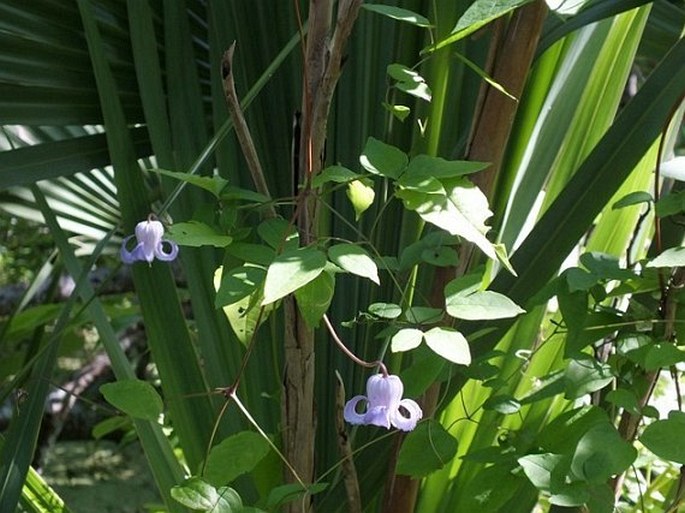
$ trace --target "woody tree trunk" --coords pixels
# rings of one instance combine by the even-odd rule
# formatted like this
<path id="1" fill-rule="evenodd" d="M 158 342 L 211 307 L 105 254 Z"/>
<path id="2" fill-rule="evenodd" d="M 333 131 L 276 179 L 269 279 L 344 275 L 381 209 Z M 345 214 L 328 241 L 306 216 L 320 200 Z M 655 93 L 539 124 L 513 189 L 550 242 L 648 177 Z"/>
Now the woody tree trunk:
<path id="1" fill-rule="evenodd" d="M 334 91 L 340 75 L 340 68 L 344 48 L 358 14 L 362 0 L 339 0 L 335 25 L 332 27 L 333 0 L 311 0 L 309 8 L 309 25 L 304 55 L 302 123 L 297 174 L 297 182 L 300 186 L 297 205 L 297 225 L 303 245 L 309 245 L 315 238 L 316 217 L 315 198 L 310 193 L 311 178 L 321 170 L 328 115 Z M 286 368 L 282 404 L 285 455 L 304 482 L 311 483 L 314 477 L 314 450 L 315 434 L 314 397 L 314 333 L 297 309 L 296 303 L 294 299 L 284 302 L 285 328 L 285 339 L 284 343 Z M 310 499 L 293 502 L 289 507 L 289 513 L 303 513 L 313 511 Z M 295 477 L 288 471 L 287 482 L 296 482 Z"/>

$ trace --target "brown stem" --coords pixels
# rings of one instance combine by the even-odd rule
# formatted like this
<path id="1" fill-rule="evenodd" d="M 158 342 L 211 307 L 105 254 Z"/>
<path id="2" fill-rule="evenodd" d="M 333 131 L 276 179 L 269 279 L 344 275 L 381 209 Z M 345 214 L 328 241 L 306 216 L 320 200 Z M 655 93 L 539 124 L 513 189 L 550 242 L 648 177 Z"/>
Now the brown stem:
<path id="1" fill-rule="evenodd" d="M 230 115 L 233 122 L 235 132 L 248 166 L 254 185 L 258 192 L 271 199 L 268 187 L 258 155 L 248 126 L 242 112 L 235 88 L 232 62 L 236 44 L 235 41 L 224 54 L 222 59 L 221 68 L 224 92 Z M 275 207 L 270 203 L 267 212 L 268 217 L 276 217 Z"/>
<path id="2" fill-rule="evenodd" d="M 388 372 L 384 363 L 380 360 L 369 362 L 363 360 L 355 355 L 352 351 L 348 349 L 335 330 L 326 313 L 325 315 L 324 313 L 323 320 L 331 336 L 337 345 L 344 354 L 358 365 L 368 368 L 379 367 L 383 376 L 388 377 Z"/>
<path id="3" fill-rule="evenodd" d="M 336 371 L 337 386 L 336 387 L 336 423 L 338 446 L 339 453 L 342 459 L 341 468 L 343 476 L 343 481 L 346 489 L 348 510 L 349 513 L 362 513 L 361 497 L 356 469 L 354 464 L 352 447 L 347 432 L 343 415 L 345 400 L 345 391 L 343 382 L 340 374 Z"/>
<path id="4" fill-rule="evenodd" d="M 333 0 L 309 0 L 309 23 L 305 54 L 302 120 L 299 167 L 297 181 L 302 187 L 298 203 L 297 225 L 302 243 L 306 245 L 315 239 L 316 213 L 316 204 L 312 195 L 308 194 L 311 177 L 321 170 L 323 148 L 326 135 L 328 111 L 339 75 L 343 49 L 361 4 L 361 0 L 339 0 L 336 26 L 331 42 L 329 38 Z M 305 481 L 311 482 L 314 474 L 315 419 L 314 412 L 314 332 L 306 323 L 297 308 L 296 301 L 284 302 L 285 324 L 285 377 L 282 407 L 285 455 Z M 288 506 L 288 513 L 312 512 L 311 504 L 294 503 Z"/>

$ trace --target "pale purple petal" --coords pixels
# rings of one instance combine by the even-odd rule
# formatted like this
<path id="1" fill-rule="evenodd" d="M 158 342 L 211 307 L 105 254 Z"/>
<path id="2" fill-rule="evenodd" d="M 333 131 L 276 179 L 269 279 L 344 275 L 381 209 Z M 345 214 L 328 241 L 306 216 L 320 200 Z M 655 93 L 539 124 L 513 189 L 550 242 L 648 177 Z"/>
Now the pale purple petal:
<path id="1" fill-rule="evenodd" d="M 120 251 L 120 256 L 122 261 L 126 264 L 131 264 L 139 259 L 136 256 L 136 251 L 139 245 L 136 246 L 133 251 L 129 252 L 126 248 L 128 241 L 134 236 L 132 235 L 125 237 L 122 243 Z"/>
<path id="2" fill-rule="evenodd" d="M 156 249 L 161 242 L 164 231 L 162 223 L 155 220 L 147 220 L 137 223 L 135 230 L 135 234 L 138 241 L 142 246 L 141 252 L 142 251 L 145 259 L 149 264 L 154 260 Z"/>
<path id="3" fill-rule="evenodd" d="M 126 248 L 128 241 L 134 236 L 129 236 L 124 239 L 120 252 L 121 259 L 124 263 L 131 264 L 137 261 L 147 261 L 150 265 L 155 258 L 165 261 L 170 261 L 176 258 L 179 250 L 176 243 L 163 239 L 164 229 L 163 224 L 151 216 L 147 220 L 139 222 L 135 228 L 135 236 L 137 243 L 133 250 L 129 252 Z M 165 250 L 165 244 L 168 244 L 168 251 Z"/>
<path id="4" fill-rule="evenodd" d="M 368 400 L 365 396 L 359 395 L 354 397 L 345 404 L 344 411 L 344 419 L 351 424 L 356 425 L 365 423 L 365 414 L 361 414 L 357 413 L 356 408 L 359 402 Z"/>
<path id="5" fill-rule="evenodd" d="M 391 410 L 395 409 L 399 403 L 403 392 L 403 385 L 399 377 L 393 375 L 385 376 L 381 374 L 377 374 L 370 377 L 367 382 L 367 395 L 370 403 L 369 408 L 373 408 L 377 406 L 383 406 Z"/>
<path id="6" fill-rule="evenodd" d="M 414 429 L 417 423 L 422 418 L 423 413 L 419 405 L 414 401 L 410 399 L 402 399 L 399 404 L 400 408 L 394 411 L 391 420 L 392 425 L 401 430 L 406 431 L 410 431 Z M 404 415 L 404 411 L 407 411 L 408 417 Z"/>
<path id="7" fill-rule="evenodd" d="M 390 430 L 391 424 L 390 417 L 388 408 L 386 406 L 378 405 L 380 406 L 370 407 L 367 412 L 364 416 L 364 424 L 371 425 L 375 425 L 380 427 L 384 427 Z"/>
<path id="8" fill-rule="evenodd" d="M 160 242 L 155 249 L 155 255 L 159 260 L 166 261 L 171 261 L 175 259 L 178 254 L 179 249 L 177 244 L 175 242 L 164 239 L 160 241 Z M 164 251 L 164 245 L 165 243 L 169 245 L 169 251 L 168 253 Z"/>
<path id="9" fill-rule="evenodd" d="M 352 424 L 361 424 L 374 425 L 387 428 L 395 427 L 404 431 L 409 431 L 415 428 L 416 424 L 423 416 L 422 410 L 416 402 L 410 399 L 401 399 L 403 391 L 403 384 L 398 376 L 377 374 L 370 377 L 367 382 L 367 396 L 356 396 L 346 404 L 344 412 L 345 419 Z M 366 414 L 357 413 L 356 406 L 363 400 L 368 401 Z"/>

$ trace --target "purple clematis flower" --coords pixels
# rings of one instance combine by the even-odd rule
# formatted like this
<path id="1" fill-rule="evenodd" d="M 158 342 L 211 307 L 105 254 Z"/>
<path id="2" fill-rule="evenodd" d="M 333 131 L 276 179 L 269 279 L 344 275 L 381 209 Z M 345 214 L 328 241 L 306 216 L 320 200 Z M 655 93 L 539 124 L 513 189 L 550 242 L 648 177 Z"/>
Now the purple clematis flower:
<path id="1" fill-rule="evenodd" d="M 403 385 L 399 377 L 395 375 L 376 374 L 370 377 L 367 382 L 367 396 L 359 395 L 354 397 L 346 403 L 344 410 L 344 419 L 351 424 L 370 424 L 390 429 L 392 426 L 404 431 L 410 431 L 414 429 L 417 423 L 423 417 L 423 412 L 417 403 L 410 399 L 402 399 Z M 356 407 L 362 401 L 367 401 L 366 412 L 361 414 L 357 412 Z"/>
<path id="2" fill-rule="evenodd" d="M 165 261 L 170 261 L 175 259 L 178 253 L 178 247 L 176 243 L 162 238 L 164 233 L 164 228 L 161 222 L 150 216 L 147 220 L 139 222 L 136 226 L 135 230 L 135 237 L 137 241 L 137 244 L 130 253 L 126 248 L 127 243 L 134 236 L 130 235 L 123 240 L 120 252 L 121 260 L 127 264 L 131 264 L 137 261 L 147 261 L 150 265 L 155 258 Z M 164 247 L 164 243 L 169 244 L 169 251 L 165 252 Z"/>

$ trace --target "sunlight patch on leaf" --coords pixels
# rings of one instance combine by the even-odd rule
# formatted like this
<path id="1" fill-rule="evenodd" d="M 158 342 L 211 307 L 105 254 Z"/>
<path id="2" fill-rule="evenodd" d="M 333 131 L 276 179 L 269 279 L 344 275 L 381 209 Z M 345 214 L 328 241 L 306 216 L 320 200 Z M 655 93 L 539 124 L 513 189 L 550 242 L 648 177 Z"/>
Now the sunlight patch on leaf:
<path id="1" fill-rule="evenodd" d="M 375 283 L 380 285 L 378 274 L 378 270 L 376 264 L 366 251 L 356 244 L 351 244 L 345 243 L 332 246 L 328 249 L 328 255 L 331 261 L 338 266 L 348 272 L 369 279 Z"/>
<path id="2" fill-rule="evenodd" d="M 459 332 L 450 328 L 435 327 L 424 333 L 424 338 L 429 348 L 442 357 L 454 363 L 467 366 L 471 363 L 471 358 L 470 349 L 467 341 L 463 335 Z"/>
<path id="3" fill-rule="evenodd" d="M 264 298 L 261 305 L 268 305 L 284 297 L 313 280 L 325 269 L 327 259 L 324 253 L 313 247 L 307 247 L 288 251 L 278 255 L 268 268 L 264 288 Z"/>

